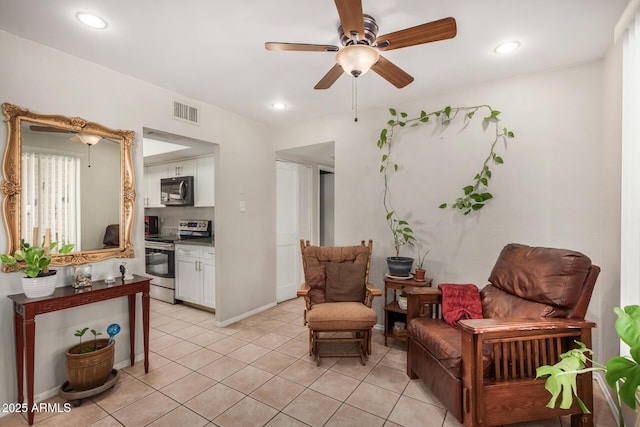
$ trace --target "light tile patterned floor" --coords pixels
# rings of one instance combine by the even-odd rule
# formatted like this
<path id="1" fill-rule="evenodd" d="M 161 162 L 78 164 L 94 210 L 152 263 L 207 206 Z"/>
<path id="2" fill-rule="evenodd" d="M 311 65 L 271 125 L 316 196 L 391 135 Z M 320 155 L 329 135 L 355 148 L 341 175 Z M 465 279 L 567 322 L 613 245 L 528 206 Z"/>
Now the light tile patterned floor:
<path id="1" fill-rule="evenodd" d="M 215 315 L 182 305 L 169 305 L 152 299 L 151 308 L 150 372 L 145 375 L 142 362 L 121 371 L 121 379 L 113 389 L 85 401 L 68 413 L 36 413 L 36 426 L 108 427 L 113 426 L 221 426 L 359 426 L 452 427 L 460 425 L 423 386 L 419 380 L 409 380 L 405 373 L 406 352 L 404 343 L 390 339 L 389 347 L 384 347 L 382 334 L 375 331 L 373 353 L 365 367 L 355 358 L 325 358 L 318 367 L 308 355 L 308 331 L 302 324 L 303 301 L 291 300 L 225 328 L 215 327 Z M 615 427 L 615 421 L 596 385 L 596 427 Z M 27 426 L 24 416 L 14 414 L 0 418 L 0 426 Z M 525 424 L 528 427 L 559 427 L 571 425 L 567 419 L 553 419 L 542 422 Z M 56 396 L 50 402 L 65 402 Z"/>

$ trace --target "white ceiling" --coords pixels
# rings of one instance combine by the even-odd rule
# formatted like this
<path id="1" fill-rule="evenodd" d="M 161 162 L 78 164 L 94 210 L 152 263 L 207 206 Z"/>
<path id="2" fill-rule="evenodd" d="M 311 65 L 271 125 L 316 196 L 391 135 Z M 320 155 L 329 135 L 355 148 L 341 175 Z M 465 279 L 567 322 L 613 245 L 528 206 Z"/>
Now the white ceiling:
<path id="1" fill-rule="evenodd" d="M 113 0 L 100 2 L 85 0 L 1 0 L 0 5 L 0 29 L 46 45 L 169 89 L 188 97 L 259 120 L 284 126 L 291 122 L 338 113 L 351 114 L 351 80 L 345 74 L 329 90 L 317 91 L 312 88 L 334 64 L 334 54 L 311 52 L 269 52 L 264 49 L 265 41 L 329 44 L 339 45 L 337 30 L 339 20 L 333 0 L 249 0 L 239 1 L 201 0 Z M 541 70 L 566 66 L 600 58 L 612 41 L 614 27 L 628 0 L 363 0 L 363 11 L 374 16 L 383 34 L 449 16 L 457 19 L 458 33 L 455 39 L 385 52 L 385 56 L 414 77 L 415 81 L 403 89 L 397 89 L 373 72 L 358 80 L 358 110 L 420 98 L 456 86 L 471 84 Z M 77 11 L 97 13 L 109 22 L 106 30 L 93 30 L 80 24 L 74 17 Z M 507 40 L 519 40 L 523 46 L 510 56 L 492 53 L 496 45 Z M 289 107 L 282 112 L 271 109 L 273 102 L 285 102 Z"/>

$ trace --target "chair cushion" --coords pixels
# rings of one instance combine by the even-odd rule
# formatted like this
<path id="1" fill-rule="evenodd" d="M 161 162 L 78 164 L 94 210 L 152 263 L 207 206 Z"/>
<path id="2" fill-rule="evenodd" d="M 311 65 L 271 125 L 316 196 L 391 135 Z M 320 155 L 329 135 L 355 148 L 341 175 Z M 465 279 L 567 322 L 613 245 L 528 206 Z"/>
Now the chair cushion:
<path id="1" fill-rule="evenodd" d="M 591 264 L 590 258 L 579 252 L 563 249 L 534 247 L 518 244 L 509 244 L 504 247 L 499 256 L 489 278 L 489 282 L 498 288 L 506 292 L 531 301 L 562 307 L 574 307 L 580 295 Z"/>
<path id="2" fill-rule="evenodd" d="M 407 327 L 409 335 L 418 343 L 431 353 L 436 359 L 457 378 L 462 378 L 462 338 L 460 330 L 447 324 L 444 320 L 428 318 L 429 317 L 418 317 L 412 319 Z M 484 377 L 488 377 L 491 371 L 493 356 L 490 346 L 484 344 L 483 349 L 483 373 Z"/>
<path id="3" fill-rule="evenodd" d="M 308 266 L 328 262 L 366 264 L 369 256 L 368 247 L 362 245 L 357 246 L 334 247 L 320 246 L 311 246 L 305 247 L 303 255 Z"/>
<path id="4" fill-rule="evenodd" d="M 485 318 L 497 318 L 520 317 L 526 318 L 543 317 L 566 317 L 568 313 L 566 309 L 556 306 L 529 301 L 511 294 L 505 292 L 492 285 L 486 285 L 480 292 L 482 303 L 483 314 Z"/>
<path id="5" fill-rule="evenodd" d="M 324 264 L 308 266 L 305 270 L 305 282 L 310 286 L 309 294 L 311 305 L 326 302 L 325 296 L 326 280 L 326 269 Z"/>
<path id="6" fill-rule="evenodd" d="M 330 302 L 322 304 L 318 304 L 314 306 L 307 313 L 307 321 L 310 328 L 316 330 L 344 330 L 369 329 L 375 325 L 377 321 L 377 316 L 374 310 L 358 302 Z"/>
<path id="7" fill-rule="evenodd" d="M 365 285 L 365 276 L 366 264 L 356 264 L 325 262 L 326 272 L 326 281 L 325 296 L 327 302 L 363 302 L 365 297 L 366 290 Z"/>

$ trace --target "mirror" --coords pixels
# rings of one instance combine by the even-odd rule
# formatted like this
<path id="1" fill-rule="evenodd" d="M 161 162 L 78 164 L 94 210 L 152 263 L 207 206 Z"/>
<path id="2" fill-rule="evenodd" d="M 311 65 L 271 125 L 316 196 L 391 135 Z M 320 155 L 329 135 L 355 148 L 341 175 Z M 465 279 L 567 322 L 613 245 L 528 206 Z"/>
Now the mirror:
<path id="1" fill-rule="evenodd" d="M 3 214 L 6 226 L 8 245 L 6 253 L 12 253 L 20 247 L 21 240 L 31 243 L 37 239 L 39 246 L 46 231 L 52 241 L 75 244 L 74 252 L 64 255 L 53 255 L 51 264 L 55 266 L 76 265 L 112 258 L 133 258 L 134 253 L 131 241 L 135 196 L 132 157 L 132 145 L 135 133 L 127 130 L 114 130 L 78 117 L 37 114 L 5 102 L 2 109 L 7 125 L 7 141 L 3 165 L 3 181 L 0 187 L 3 195 Z"/>

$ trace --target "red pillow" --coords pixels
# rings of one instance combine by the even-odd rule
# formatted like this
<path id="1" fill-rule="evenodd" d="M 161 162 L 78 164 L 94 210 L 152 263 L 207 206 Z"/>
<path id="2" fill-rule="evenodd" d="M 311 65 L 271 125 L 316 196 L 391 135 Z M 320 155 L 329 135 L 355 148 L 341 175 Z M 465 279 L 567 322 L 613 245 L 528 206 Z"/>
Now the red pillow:
<path id="1" fill-rule="evenodd" d="M 452 326 L 457 326 L 459 321 L 465 319 L 479 319 L 483 318 L 482 307 L 479 290 L 475 284 L 439 284 L 438 287 L 442 293 L 442 305 L 443 317 L 446 323 Z"/>

